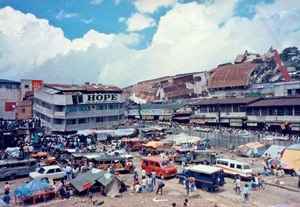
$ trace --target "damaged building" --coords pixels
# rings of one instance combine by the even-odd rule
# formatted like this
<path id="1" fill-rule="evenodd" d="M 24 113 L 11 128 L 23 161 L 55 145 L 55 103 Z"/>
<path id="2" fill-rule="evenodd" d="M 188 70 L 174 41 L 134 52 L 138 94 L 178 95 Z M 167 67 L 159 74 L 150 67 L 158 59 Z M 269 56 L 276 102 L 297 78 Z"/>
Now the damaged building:
<path id="1" fill-rule="evenodd" d="M 209 71 L 180 74 L 173 76 L 167 76 L 159 78 L 140 82 L 124 89 L 127 99 L 140 104 L 158 102 L 182 102 L 187 100 L 234 97 L 241 98 L 246 97 L 253 92 L 253 85 L 259 85 L 256 87 L 262 87 L 258 84 L 263 84 L 283 82 L 289 82 L 291 78 L 277 51 L 271 48 L 267 53 L 262 55 L 253 53 L 247 51 L 243 54 L 237 56 L 233 65 L 232 63 L 222 64 L 215 68 Z M 273 94 L 275 88 L 271 87 L 269 93 Z"/>

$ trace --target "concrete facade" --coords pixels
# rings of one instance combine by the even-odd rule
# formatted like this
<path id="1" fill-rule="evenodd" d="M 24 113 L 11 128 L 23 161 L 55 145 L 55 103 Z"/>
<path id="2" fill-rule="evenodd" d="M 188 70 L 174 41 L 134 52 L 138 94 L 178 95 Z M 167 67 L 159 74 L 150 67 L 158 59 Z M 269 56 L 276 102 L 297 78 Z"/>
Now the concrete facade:
<path id="1" fill-rule="evenodd" d="M 113 125 L 118 125 L 124 121 L 124 111 L 125 96 L 121 89 L 105 87 L 97 85 L 92 85 L 94 90 L 92 91 L 80 86 L 56 85 L 54 86 L 49 84 L 35 90 L 33 108 L 33 114 L 35 118 L 40 118 L 44 127 L 49 131 L 62 132 L 71 132 L 80 130 L 115 126 Z"/>
<path id="2" fill-rule="evenodd" d="M 20 89 L 20 82 L 12 81 L 10 80 L 0 79 L 0 119 L 8 120 L 12 120 L 16 119 L 17 108 L 18 96 Z"/>
<path id="3" fill-rule="evenodd" d="M 292 82 L 288 82 L 278 83 L 274 84 L 275 96 L 291 96 L 300 95 L 300 81 L 296 81 Z"/>

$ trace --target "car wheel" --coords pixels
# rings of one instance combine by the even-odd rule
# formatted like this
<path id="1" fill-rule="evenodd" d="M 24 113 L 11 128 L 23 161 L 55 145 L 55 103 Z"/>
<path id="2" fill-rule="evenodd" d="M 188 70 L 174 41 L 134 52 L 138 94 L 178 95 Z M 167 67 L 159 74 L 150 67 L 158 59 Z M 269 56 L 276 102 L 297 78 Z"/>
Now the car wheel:
<path id="1" fill-rule="evenodd" d="M 16 174 L 13 174 L 9 176 L 10 181 L 11 180 L 15 180 L 16 176 Z"/>
<path id="2" fill-rule="evenodd" d="M 208 186 L 204 185 L 202 186 L 204 187 L 202 187 L 204 191 L 209 192 L 209 190 Z"/>
<path id="3" fill-rule="evenodd" d="M 129 173 L 133 174 L 134 172 L 134 167 L 132 167 L 131 169 L 130 167 Z"/>

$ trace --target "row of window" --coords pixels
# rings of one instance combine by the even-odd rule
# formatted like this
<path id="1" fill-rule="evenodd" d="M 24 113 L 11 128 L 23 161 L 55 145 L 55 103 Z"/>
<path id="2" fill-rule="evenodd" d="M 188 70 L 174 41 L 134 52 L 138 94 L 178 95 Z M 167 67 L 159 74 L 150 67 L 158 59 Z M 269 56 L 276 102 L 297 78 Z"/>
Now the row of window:
<path id="1" fill-rule="evenodd" d="M 102 105 L 85 106 L 67 106 L 67 110 L 65 111 L 69 112 L 84 111 L 89 111 L 94 108 L 96 108 L 96 110 L 115 110 L 119 109 L 120 106 L 120 109 L 124 107 L 124 104 L 100 104 Z"/>
<path id="2" fill-rule="evenodd" d="M 34 112 L 35 116 L 39 117 L 39 118 L 48 122 L 50 122 L 50 117 L 47 116 L 36 111 Z"/>
<path id="3" fill-rule="evenodd" d="M 225 105 L 215 106 L 211 105 L 207 106 L 206 105 L 202 106 L 199 106 L 198 109 L 200 113 L 217 112 L 244 112 L 245 110 L 246 109 L 242 106 L 235 104 L 231 105 Z"/>
<path id="4" fill-rule="evenodd" d="M 88 118 L 72 119 L 68 119 L 66 122 L 67 125 L 82 124 L 96 122 L 96 123 L 103 122 L 109 122 L 121 120 L 124 118 L 124 115 L 119 115 L 121 116 L 112 116 L 104 117 Z"/>
<path id="5" fill-rule="evenodd" d="M 263 107 L 251 108 L 247 108 L 246 115 L 252 116 L 250 115 L 259 116 L 296 116 L 300 116 L 300 106 L 293 106 L 295 107 L 290 106 L 288 107 Z"/>

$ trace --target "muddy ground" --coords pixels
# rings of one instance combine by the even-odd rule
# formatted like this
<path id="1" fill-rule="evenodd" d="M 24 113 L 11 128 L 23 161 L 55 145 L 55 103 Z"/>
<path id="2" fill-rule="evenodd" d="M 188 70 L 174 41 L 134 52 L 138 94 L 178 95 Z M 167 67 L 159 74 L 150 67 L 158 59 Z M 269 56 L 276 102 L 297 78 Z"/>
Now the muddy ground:
<path id="1" fill-rule="evenodd" d="M 273 176 L 265 177 L 265 189 L 257 191 L 250 191 L 250 199 L 246 203 L 243 199 L 243 194 L 238 195 L 234 191 L 234 186 L 233 179 L 226 177 L 226 184 L 216 193 L 205 192 L 199 189 L 193 195 L 187 196 L 185 186 L 178 183 L 178 180 L 174 178 L 167 179 L 163 182 L 167 185 L 163 189 L 163 195 L 157 195 L 153 192 L 150 192 L 138 194 L 134 193 L 129 189 L 118 197 L 114 198 L 105 197 L 100 194 L 94 194 L 93 200 L 104 201 L 101 207 L 165 207 L 170 206 L 174 201 L 179 207 L 183 206 L 184 200 L 186 197 L 189 201 L 189 206 L 200 207 L 214 207 L 215 205 L 224 207 L 241 206 L 252 206 L 263 207 L 268 206 L 285 207 L 289 206 L 294 207 L 300 206 L 300 190 L 297 186 L 298 178 L 287 175 L 279 180 L 283 182 L 282 186 L 275 185 L 275 180 L 279 179 Z M 93 206 L 88 200 L 87 196 L 81 197 L 74 196 L 70 199 L 64 200 L 60 198 L 44 203 L 40 203 L 35 206 L 64 207 L 72 206 L 77 207 L 82 207 Z M 10 182 L 12 188 L 11 193 L 11 202 L 9 206 L 16 206 L 13 194 L 13 190 L 27 182 L 30 178 L 20 178 Z M 255 173 L 262 171 L 262 163 L 264 161 L 260 158 L 255 158 L 253 168 L 252 168 Z M 133 153 L 134 157 L 133 162 L 140 175 L 140 169 L 142 157 L 137 153 Z M 133 174 L 121 174 L 120 176 L 128 186 L 133 184 Z M 218 149 L 219 152 L 225 152 L 225 157 L 230 158 L 233 154 L 224 150 L 226 149 Z M 250 163 L 250 159 L 235 156 L 237 160 Z M 0 183 L 1 189 L 3 189 L 5 181 L 3 179 Z M 178 171 L 182 171 L 182 167 L 177 164 Z M 246 182 L 242 181 L 241 186 Z"/>

